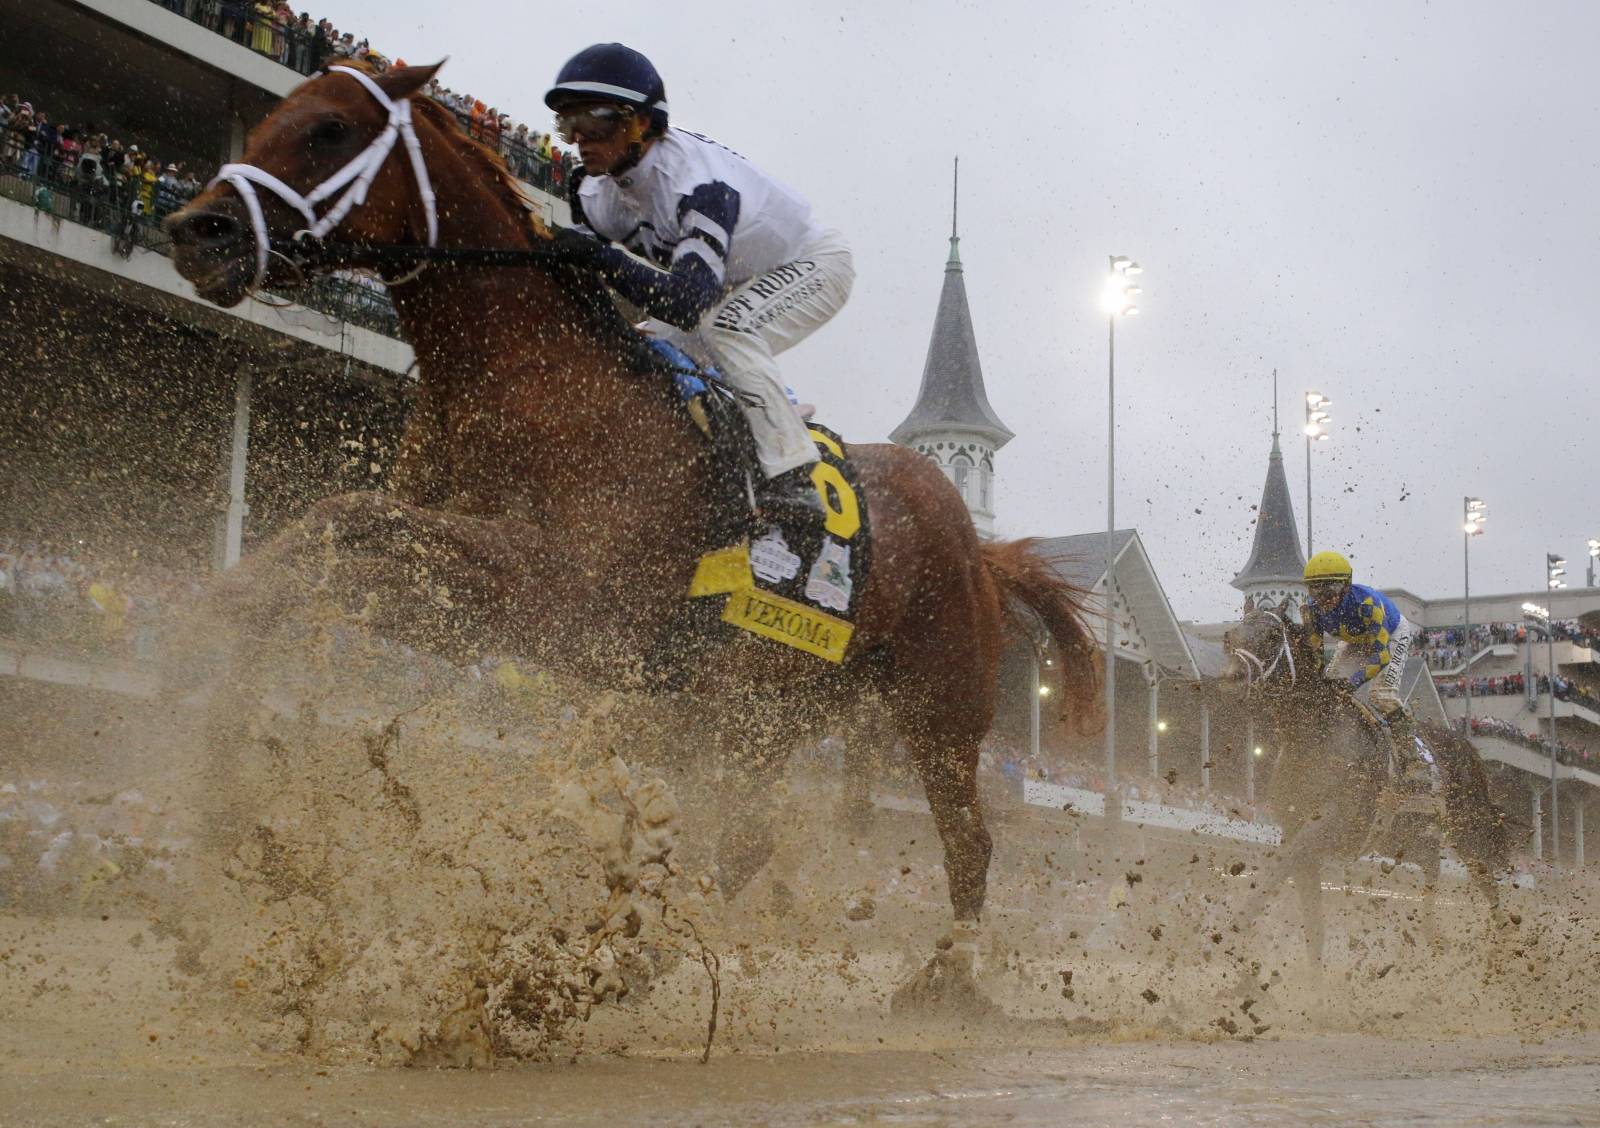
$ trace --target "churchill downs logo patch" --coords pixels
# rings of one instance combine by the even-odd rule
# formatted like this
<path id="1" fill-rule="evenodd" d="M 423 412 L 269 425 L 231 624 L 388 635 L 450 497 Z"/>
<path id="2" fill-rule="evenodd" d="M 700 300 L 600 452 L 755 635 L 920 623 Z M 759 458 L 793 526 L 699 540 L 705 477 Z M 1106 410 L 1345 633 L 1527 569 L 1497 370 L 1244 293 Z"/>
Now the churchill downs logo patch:
<path id="1" fill-rule="evenodd" d="M 810 475 L 824 509 L 823 516 L 787 516 L 781 524 L 770 524 L 753 538 L 703 555 L 689 590 L 691 599 L 727 595 L 721 621 L 763 638 L 811 653 L 830 662 L 842 662 L 853 631 L 859 594 L 863 589 L 871 549 L 866 506 L 858 477 L 840 438 L 828 429 L 812 423 L 809 430 L 820 456 Z"/>

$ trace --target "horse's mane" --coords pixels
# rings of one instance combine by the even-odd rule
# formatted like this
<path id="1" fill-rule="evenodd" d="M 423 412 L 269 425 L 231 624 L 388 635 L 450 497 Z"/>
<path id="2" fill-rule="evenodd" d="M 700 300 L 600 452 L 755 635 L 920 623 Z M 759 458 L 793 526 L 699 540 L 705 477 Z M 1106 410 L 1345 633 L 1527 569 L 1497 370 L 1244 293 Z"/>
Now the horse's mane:
<path id="1" fill-rule="evenodd" d="M 530 232 L 539 239 L 551 238 L 551 232 L 538 213 L 535 201 L 524 192 L 520 182 L 512 174 L 500 154 L 466 133 L 456 115 L 425 94 L 417 93 L 411 100 L 414 113 L 419 114 L 437 127 L 454 149 L 470 162 L 486 166 L 489 182 L 504 205 L 514 213 L 526 213 Z"/>
<path id="2" fill-rule="evenodd" d="M 447 143 L 470 164 L 481 167 L 496 196 L 512 213 L 526 215 L 527 232 L 535 242 L 549 241 L 553 233 L 539 213 L 539 206 L 509 170 L 500 154 L 467 134 L 455 114 L 424 93 L 418 91 L 410 100 L 414 112 L 437 128 Z M 656 352 L 646 346 L 643 338 L 624 317 L 605 289 L 591 273 L 567 267 L 565 271 L 570 280 L 566 288 L 592 317 L 592 327 L 598 335 L 621 344 L 632 367 L 636 370 L 662 369 L 664 363 Z M 376 75 L 368 64 L 360 62 L 353 65 Z"/>

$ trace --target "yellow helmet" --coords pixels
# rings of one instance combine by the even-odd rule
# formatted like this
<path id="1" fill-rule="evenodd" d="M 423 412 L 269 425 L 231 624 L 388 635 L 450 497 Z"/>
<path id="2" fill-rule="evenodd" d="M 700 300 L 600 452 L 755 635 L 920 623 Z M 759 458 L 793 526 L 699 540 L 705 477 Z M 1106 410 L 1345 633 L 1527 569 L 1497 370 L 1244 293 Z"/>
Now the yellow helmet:
<path id="1" fill-rule="evenodd" d="M 1315 554 L 1307 562 L 1304 572 L 1304 578 L 1308 583 L 1325 582 L 1351 582 L 1353 575 L 1352 565 L 1342 554 L 1332 551 L 1323 551 Z"/>

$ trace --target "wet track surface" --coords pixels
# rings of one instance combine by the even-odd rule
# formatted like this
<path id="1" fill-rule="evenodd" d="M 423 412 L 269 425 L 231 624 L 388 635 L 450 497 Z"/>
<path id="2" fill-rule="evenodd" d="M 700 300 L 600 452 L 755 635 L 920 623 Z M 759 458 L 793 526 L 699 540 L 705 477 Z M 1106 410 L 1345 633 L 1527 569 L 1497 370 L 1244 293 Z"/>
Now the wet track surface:
<path id="1" fill-rule="evenodd" d="M 1510 1039 L 1420 1041 L 1343 1035 L 1287 1038 L 1277 1042 L 1082 1044 L 1043 1049 L 723 1056 L 706 1067 L 684 1061 L 611 1060 L 481 1072 L 281 1067 L 48 1072 L 8 1079 L 7 1124 L 154 1124 L 175 1125 L 357 1123 L 408 1125 L 561 1123 L 566 1124 L 1031 1124 L 1174 1123 L 1212 1125 L 1572 1125 L 1600 1123 L 1600 1037 L 1590 1035 L 1529 1045 Z"/>

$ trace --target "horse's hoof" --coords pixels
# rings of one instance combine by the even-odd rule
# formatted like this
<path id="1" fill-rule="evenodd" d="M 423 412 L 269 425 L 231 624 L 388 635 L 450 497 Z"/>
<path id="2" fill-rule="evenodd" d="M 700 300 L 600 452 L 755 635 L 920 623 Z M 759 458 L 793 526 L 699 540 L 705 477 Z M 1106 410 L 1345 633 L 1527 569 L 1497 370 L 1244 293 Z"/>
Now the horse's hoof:
<path id="1" fill-rule="evenodd" d="M 942 1014 L 969 1020 L 997 1017 L 1001 1009 L 985 995 L 979 986 L 970 952 L 952 948 L 940 951 L 908 980 L 894 991 L 890 998 L 890 1012 L 896 1017 L 924 1016 Z"/>

